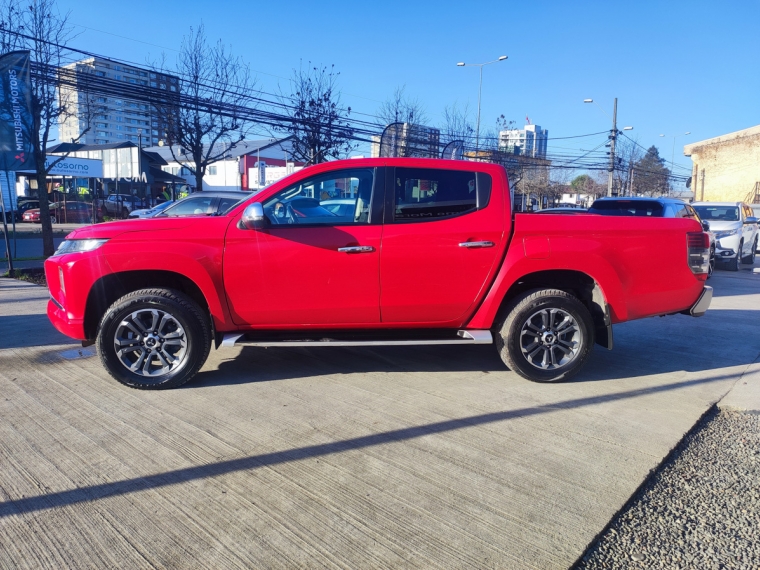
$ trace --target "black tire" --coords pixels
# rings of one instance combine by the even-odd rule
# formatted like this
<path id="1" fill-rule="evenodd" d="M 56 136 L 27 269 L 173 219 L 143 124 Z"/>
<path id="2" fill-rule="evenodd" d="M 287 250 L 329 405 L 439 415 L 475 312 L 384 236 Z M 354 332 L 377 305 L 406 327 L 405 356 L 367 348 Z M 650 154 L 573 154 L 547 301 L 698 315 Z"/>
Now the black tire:
<path id="1" fill-rule="evenodd" d="M 55 224 L 57 223 L 57 219 L 56 216 L 52 215 L 50 216 L 51 224 Z"/>
<path id="2" fill-rule="evenodd" d="M 594 327 L 592 318 L 587 308 L 575 297 L 564 291 L 553 289 L 539 289 L 526 292 L 510 302 L 504 312 L 506 316 L 495 331 L 496 346 L 503 361 L 512 371 L 529 380 L 539 382 L 557 382 L 569 379 L 580 370 L 591 352 L 594 342 Z M 550 319 L 561 317 L 563 321 L 554 322 L 542 332 L 534 333 L 536 318 L 543 320 L 542 316 L 551 310 L 556 310 L 566 314 L 556 313 Z M 554 358 L 545 369 L 536 364 L 537 355 L 531 360 L 531 351 L 538 352 L 543 363 Z M 567 326 L 566 316 L 571 317 L 573 330 L 562 333 L 563 322 Z M 563 365 L 562 361 L 566 356 L 568 360 Z M 558 354 L 562 358 L 556 363 Z"/>
<path id="3" fill-rule="evenodd" d="M 708 279 L 713 275 L 715 268 L 716 263 L 715 252 L 715 248 L 711 246 L 709 257 L 708 271 L 708 275 L 707 279 Z"/>
<path id="4" fill-rule="evenodd" d="M 206 361 L 211 347 L 211 325 L 203 310 L 191 299 L 182 293 L 174 290 L 157 288 L 139 290 L 123 296 L 111 306 L 101 320 L 97 335 L 97 350 L 103 364 L 111 376 L 121 383 L 136 389 L 165 389 L 178 387 L 191 379 Z M 118 339 L 127 349 L 118 354 L 115 345 Z"/>
<path id="5" fill-rule="evenodd" d="M 752 245 L 750 254 L 742 258 L 742 263 L 749 264 L 754 264 L 756 255 L 757 243 L 757 237 Z"/>
<path id="6" fill-rule="evenodd" d="M 121 216 L 123 220 L 124 219 L 128 218 L 129 213 L 128 209 L 124 208 L 123 208 L 121 212 Z"/>

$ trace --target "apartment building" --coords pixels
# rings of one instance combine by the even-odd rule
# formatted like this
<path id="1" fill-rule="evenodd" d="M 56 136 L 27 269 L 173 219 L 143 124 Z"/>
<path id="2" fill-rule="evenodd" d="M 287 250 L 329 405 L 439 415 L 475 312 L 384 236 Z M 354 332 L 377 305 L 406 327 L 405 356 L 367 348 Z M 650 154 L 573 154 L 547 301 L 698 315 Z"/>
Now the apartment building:
<path id="1" fill-rule="evenodd" d="M 98 57 L 91 57 L 63 67 L 73 73 L 72 80 L 58 90 L 61 103 L 73 106 L 76 112 L 62 118 L 59 127 L 59 139 L 62 143 L 75 141 L 82 144 L 108 144 L 131 142 L 144 146 L 156 146 L 165 131 L 164 121 L 171 111 L 165 104 L 157 111 L 154 100 L 167 100 L 172 93 L 179 93 L 179 81 L 178 77 L 132 66 Z"/>
<path id="2" fill-rule="evenodd" d="M 371 157 L 406 157 L 429 158 L 440 158 L 440 129 L 409 123 L 393 123 L 385 128 L 382 136 L 373 135 L 371 145 Z"/>
<path id="3" fill-rule="evenodd" d="M 513 154 L 545 159 L 547 151 L 548 130 L 544 129 L 537 125 L 529 124 L 520 129 L 512 129 L 504 130 L 499 132 L 499 150 Z"/>

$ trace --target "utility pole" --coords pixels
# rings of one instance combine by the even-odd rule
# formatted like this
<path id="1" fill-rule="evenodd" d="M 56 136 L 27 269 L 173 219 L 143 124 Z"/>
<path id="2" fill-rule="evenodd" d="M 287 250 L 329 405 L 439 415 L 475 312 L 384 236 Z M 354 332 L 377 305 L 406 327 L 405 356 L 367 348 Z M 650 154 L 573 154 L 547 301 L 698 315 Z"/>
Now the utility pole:
<path id="1" fill-rule="evenodd" d="M 607 196 L 611 197 L 612 195 L 614 173 L 615 155 L 615 149 L 617 133 L 616 125 L 617 103 L 617 97 L 614 101 L 612 124 L 612 128 L 610 136 L 611 145 L 610 150 L 610 163 L 608 171 L 608 183 Z"/>

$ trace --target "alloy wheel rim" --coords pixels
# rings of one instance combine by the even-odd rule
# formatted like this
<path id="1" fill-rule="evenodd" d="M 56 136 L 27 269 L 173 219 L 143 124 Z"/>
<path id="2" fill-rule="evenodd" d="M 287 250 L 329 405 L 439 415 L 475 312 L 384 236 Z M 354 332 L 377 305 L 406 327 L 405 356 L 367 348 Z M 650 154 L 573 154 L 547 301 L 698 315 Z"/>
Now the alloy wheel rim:
<path id="1" fill-rule="evenodd" d="M 132 373 L 148 378 L 154 378 L 168 374 L 182 365 L 187 355 L 187 337 L 184 329 L 177 319 L 169 313 L 158 309 L 141 309 L 126 315 L 119 324 L 114 335 L 114 349 L 121 364 Z"/>
<path id="2" fill-rule="evenodd" d="M 547 371 L 556 370 L 567 366 L 575 360 L 580 352 L 581 344 L 581 332 L 577 320 L 569 313 L 561 309 L 549 308 L 537 311 L 525 320 L 521 328 L 519 342 L 521 351 L 527 362 L 537 369 Z"/>

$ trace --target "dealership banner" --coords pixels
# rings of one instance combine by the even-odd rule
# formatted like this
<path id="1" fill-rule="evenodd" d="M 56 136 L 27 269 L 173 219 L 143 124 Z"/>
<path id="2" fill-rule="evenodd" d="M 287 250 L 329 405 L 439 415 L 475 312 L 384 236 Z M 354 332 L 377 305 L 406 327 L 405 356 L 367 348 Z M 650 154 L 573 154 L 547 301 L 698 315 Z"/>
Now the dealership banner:
<path id="1" fill-rule="evenodd" d="M 32 122 L 31 110 L 30 57 L 28 51 L 14 51 L 0 56 L 0 170 L 11 171 L 33 168 L 33 151 L 31 138 Z"/>

